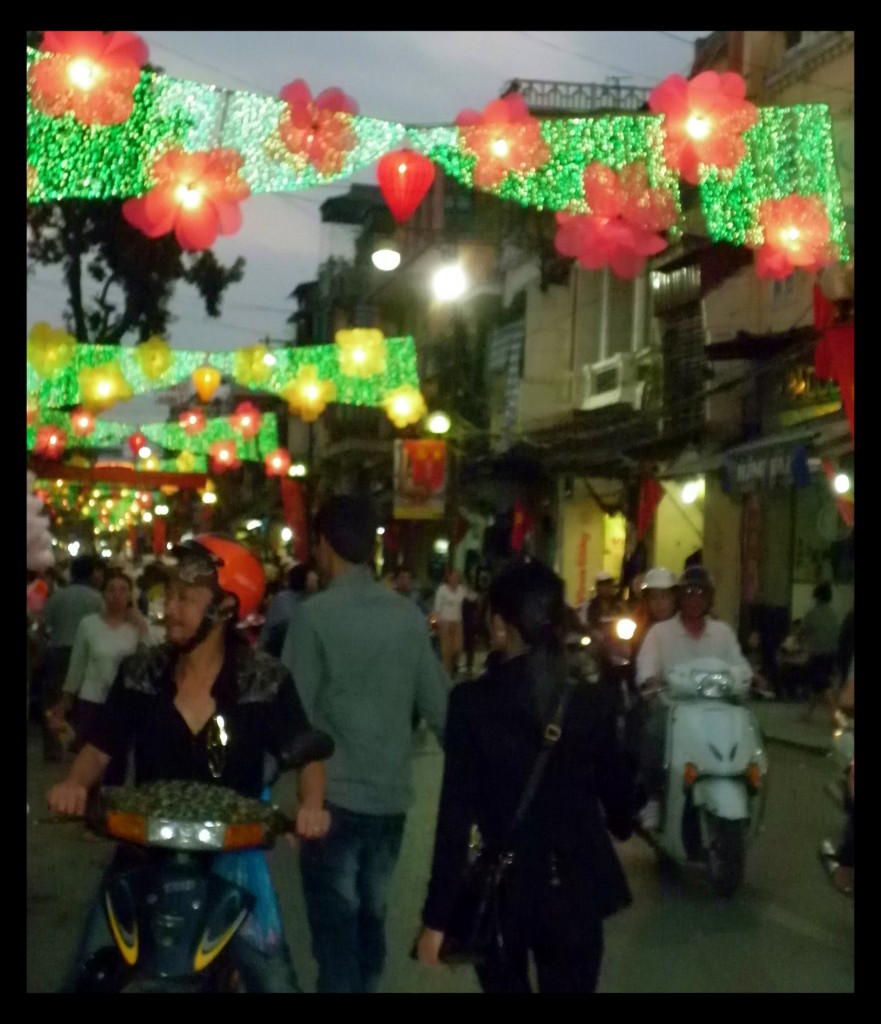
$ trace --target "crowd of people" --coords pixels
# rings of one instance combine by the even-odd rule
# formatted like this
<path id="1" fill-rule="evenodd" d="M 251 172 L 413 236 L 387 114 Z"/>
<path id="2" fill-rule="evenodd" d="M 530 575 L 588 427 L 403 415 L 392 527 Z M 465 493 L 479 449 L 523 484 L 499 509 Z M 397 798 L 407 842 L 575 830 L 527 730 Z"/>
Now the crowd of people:
<path id="1" fill-rule="evenodd" d="M 379 988 L 387 956 L 386 931 L 389 893 L 414 795 L 412 779 L 413 726 L 420 721 L 436 735 L 445 755 L 429 881 L 414 953 L 426 966 L 436 966 L 474 829 L 489 846 L 502 836 L 563 692 L 569 696 L 562 731 L 528 812 L 519 824 L 504 927 L 504 953 L 477 967 L 481 988 L 488 992 L 530 992 L 530 955 L 541 992 L 595 992 L 602 967 L 604 921 L 632 901 L 615 845 L 653 815 L 662 772 L 664 719 L 653 697 L 666 670 L 686 656 L 711 655 L 747 664 L 733 629 L 712 615 L 713 581 L 702 566 L 689 566 L 680 577 L 659 566 L 648 570 L 636 584 L 628 609 L 637 621 L 633 647 L 639 693 L 622 737 L 608 694 L 581 675 L 565 648 L 574 615 L 591 628 L 625 608 L 608 573 L 597 578 L 596 597 L 577 612 L 566 605 L 562 578 L 538 560 L 519 558 L 500 569 L 484 591 L 452 569 L 426 601 L 403 566 L 386 583 L 372 569 L 377 522 L 367 499 L 338 495 L 322 504 L 315 521 L 315 563 L 295 565 L 267 601 L 264 569 L 241 544 L 206 534 L 176 548 L 164 572 L 164 643 L 152 643 L 131 577 L 85 558 L 73 561 L 69 583 L 54 590 L 38 615 L 47 644 L 39 676 L 39 705 L 47 759 L 62 760 L 61 735 L 72 724 L 74 761 L 47 799 L 57 813 L 83 813 L 90 790 L 124 780 L 191 779 L 228 786 L 247 796 L 267 798 L 266 763 L 292 738 L 313 727 L 333 737 L 333 757 L 300 769 L 295 819 L 303 890 L 320 992 L 373 992 Z M 265 926 L 237 934 L 234 954 L 248 991 L 300 991 L 283 931 Z M 831 623 L 821 616 L 827 591 L 817 588 L 817 615 L 806 616 L 815 691 L 831 677 Z M 89 954 L 107 940 L 107 924 L 96 902 L 65 985 L 70 989 Z M 260 922 L 281 920 L 264 858 L 262 894 L 252 915 Z M 262 629 L 252 645 L 239 625 L 262 607 Z M 121 845 L 108 871 L 118 870 L 138 854 Z M 235 740 L 217 759 L 217 721 Z M 478 638 L 485 627 L 487 662 L 475 676 Z"/>

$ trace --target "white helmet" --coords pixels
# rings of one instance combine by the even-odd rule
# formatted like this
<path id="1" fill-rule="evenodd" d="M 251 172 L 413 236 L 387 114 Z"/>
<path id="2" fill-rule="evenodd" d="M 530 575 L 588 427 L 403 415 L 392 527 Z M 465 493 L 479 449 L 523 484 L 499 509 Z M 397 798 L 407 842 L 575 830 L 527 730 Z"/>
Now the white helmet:
<path id="1" fill-rule="evenodd" d="M 645 573 L 641 586 L 641 590 L 645 591 L 649 589 L 667 590 L 677 586 L 677 579 L 671 571 L 665 568 L 658 567 L 650 569 Z"/>

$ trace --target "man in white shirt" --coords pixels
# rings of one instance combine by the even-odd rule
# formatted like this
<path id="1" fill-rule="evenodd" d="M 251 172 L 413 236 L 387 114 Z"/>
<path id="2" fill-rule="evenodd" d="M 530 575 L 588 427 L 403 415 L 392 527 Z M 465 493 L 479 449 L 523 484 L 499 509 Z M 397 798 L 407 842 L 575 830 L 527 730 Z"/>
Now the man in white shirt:
<path id="1" fill-rule="evenodd" d="M 696 565 L 686 568 L 678 583 L 680 612 L 671 618 L 654 624 L 648 631 L 637 656 L 636 675 L 637 685 L 647 703 L 645 719 L 645 730 L 641 747 L 641 770 L 650 796 L 640 815 L 642 824 L 648 828 L 656 827 L 660 812 L 659 801 L 652 795 L 663 787 L 663 764 L 666 734 L 667 710 L 656 696 L 667 672 L 684 662 L 703 657 L 712 657 L 752 670 L 730 625 L 709 616 L 713 601 L 714 585 L 705 568 Z"/>
<path id="2" fill-rule="evenodd" d="M 461 580 L 458 570 L 450 569 L 447 574 L 446 581 L 439 586 L 435 594 L 434 611 L 436 618 L 441 651 L 441 660 L 450 678 L 455 678 L 459 659 L 463 650 L 463 640 L 462 605 L 468 594 L 468 590 Z"/>

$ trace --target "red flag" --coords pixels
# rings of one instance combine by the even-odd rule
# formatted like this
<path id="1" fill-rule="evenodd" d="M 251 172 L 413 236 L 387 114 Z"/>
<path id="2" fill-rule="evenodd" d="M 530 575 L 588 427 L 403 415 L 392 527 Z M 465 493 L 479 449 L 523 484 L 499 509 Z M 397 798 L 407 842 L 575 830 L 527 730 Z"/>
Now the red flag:
<path id="1" fill-rule="evenodd" d="M 164 516 L 158 516 L 154 515 L 153 521 L 152 548 L 153 554 L 158 556 L 165 553 L 167 540 L 166 531 L 166 521 Z"/>
<path id="2" fill-rule="evenodd" d="M 293 533 L 294 553 L 297 562 L 307 562 L 309 555 L 309 546 L 308 527 L 303 492 L 299 481 L 285 477 L 280 479 L 280 485 L 285 521 Z"/>
<path id="3" fill-rule="evenodd" d="M 814 326 L 823 334 L 815 349 L 815 374 L 822 379 L 833 379 L 838 386 L 843 407 L 848 419 L 852 438 L 854 434 L 854 415 L 855 339 L 853 323 L 832 323 L 834 307 L 823 295 L 819 286 L 814 284 Z"/>
<path id="4" fill-rule="evenodd" d="M 532 520 L 530 515 L 523 503 L 518 498 L 514 505 L 513 521 L 510 542 L 511 546 L 514 551 L 519 553 L 521 551 L 525 541 L 532 528 Z"/>
<path id="5" fill-rule="evenodd" d="M 657 508 L 663 496 L 663 489 L 656 479 L 652 477 L 644 477 L 640 483 L 639 498 L 637 516 L 637 539 L 642 541 L 652 522 Z"/>

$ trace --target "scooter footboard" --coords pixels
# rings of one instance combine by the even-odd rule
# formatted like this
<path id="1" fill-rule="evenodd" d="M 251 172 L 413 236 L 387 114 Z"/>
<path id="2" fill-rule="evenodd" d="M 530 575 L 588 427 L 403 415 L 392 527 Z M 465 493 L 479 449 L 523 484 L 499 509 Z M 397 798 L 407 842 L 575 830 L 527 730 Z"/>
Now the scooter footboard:
<path id="1" fill-rule="evenodd" d="M 744 781 L 736 778 L 711 776 L 697 779 L 692 788 L 692 797 L 694 805 L 719 818 L 731 820 L 748 820 L 750 816 L 749 795 Z"/>

